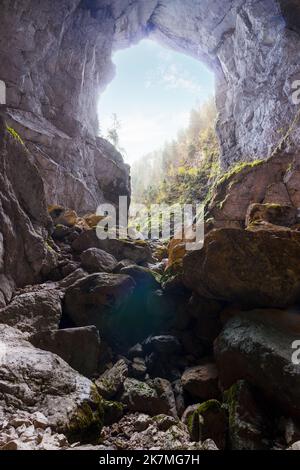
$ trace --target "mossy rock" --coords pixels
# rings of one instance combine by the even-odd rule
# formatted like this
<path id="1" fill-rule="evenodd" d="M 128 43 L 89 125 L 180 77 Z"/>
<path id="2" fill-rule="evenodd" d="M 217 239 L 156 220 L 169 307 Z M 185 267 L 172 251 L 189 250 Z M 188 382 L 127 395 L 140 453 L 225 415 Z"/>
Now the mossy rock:
<path id="1" fill-rule="evenodd" d="M 218 400 L 212 399 L 201 404 L 193 414 L 188 419 L 187 424 L 191 439 L 196 442 L 203 441 L 207 439 L 212 439 L 216 444 L 219 449 L 224 449 L 226 444 L 227 417 L 223 405 Z"/>
<path id="2" fill-rule="evenodd" d="M 66 433 L 70 442 L 74 442 L 78 441 L 85 443 L 98 442 L 104 422 L 104 414 L 103 401 L 94 386 L 91 395 L 91 399 L 84 402 L 82 404 L 73 415 L 71 419 Z"/>
<path id="3" fill-rule="evenodd" d="M 122 417 L 124 413 L 124 409 L 125 407 L 122 403 L 114 401 L 102 400 L 102 404 L 104 412 L 104 424 L 106 425 L 110 425 L 120 420 Z"/>

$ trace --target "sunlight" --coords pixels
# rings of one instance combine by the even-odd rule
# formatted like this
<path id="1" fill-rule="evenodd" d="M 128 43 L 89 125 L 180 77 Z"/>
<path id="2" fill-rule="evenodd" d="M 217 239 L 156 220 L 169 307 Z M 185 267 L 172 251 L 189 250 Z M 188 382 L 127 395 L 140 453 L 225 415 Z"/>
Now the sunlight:
<path id="1" fill-rule="evenodd" d="M 155 150 L 176 137 L 179 131 L 188 126 L 191 108 L 199 106 L 214 94 L 214 75 L 200 62 L 188 56 L 165 48 L 153 41 L 146 39 L 136 45 L 124 50 L 117 51 L 112 58 L 116 68 L 116 74 L 114 79 L 107 87 L 105 91 L 101 96 L 98 109 L 101 135 L 106 138 L 112 125 L 112 117 L 114 113 L 120 125 L 118 130 L 119 142 L 119 147 L 124 155 L 125 160 L 130 163 Z"/>

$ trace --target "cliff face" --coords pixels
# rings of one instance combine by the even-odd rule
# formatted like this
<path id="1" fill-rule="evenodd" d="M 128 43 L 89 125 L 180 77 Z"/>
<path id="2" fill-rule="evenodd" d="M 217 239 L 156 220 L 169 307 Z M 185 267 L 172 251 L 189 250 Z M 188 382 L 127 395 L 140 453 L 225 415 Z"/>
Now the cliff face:
<path id="1" fill-rule="evenodd" d="M 298 109 L 292 102 L 292 82 L 300 77 L 299 62 L 300 49 L 299 26 L 299 10 L 293 1 L 266 0 L 262 2 L 251 0 L 184 0 L 138 0 L 88 0 L 40 1 L 37 9 L 35 0 L 16 1 L 2 0 L 2 40 L 0 44 L 1 69 L 0 78 L 7 84 L 7 103 L 11 107 L 34 114 L 34 119 L 41 119 L 40 130 L 45 130 L 45 119 L 51 123 L 52 133 L 63 144 L 53 150 L 46 131 L 33 140 L 39 154 L 37 158 L 45 181 L 53 188 L 53 181 L 66 182 L 69 195 L 65 200 L 58 188 L 48 192 L 48 200 L 69 204 L 80 210 L 90 210 L 97 202 L 108 198 L 105 189 L 101 187 L 101 170 L 107 160 L 113 160 L 117 167 L 113 180 L 115 188 L 122 181 L 120 194 L 130 193 L 128 170 L 112 150 L 105 147 L 103 165 L 96 165 L 99 158 L 98 145 L 94 138 L 97 132 L 97 100 L 101 91 L 112 78 L 114 72 L 111 55 L 113 49 L 124 47 L 148 35 L 168 46 L 184 52 L 206 62 L 216 72 L 216 91 L 219 114 L 218 129 L 223 167 L 227 167 L 236 161 L 263 158 L 271 154 L 290 127 Z M 32 115 L 22 114 L 16 121 L 32 131 Z M 82 194 L 87 203 L 80 202 L 74 192 L 75 188 Z M 293 131 L 290 141 L 297 144 L 299 136 Z M 74 155 L 74 146 L 79 149 L 79 155 Z"/>

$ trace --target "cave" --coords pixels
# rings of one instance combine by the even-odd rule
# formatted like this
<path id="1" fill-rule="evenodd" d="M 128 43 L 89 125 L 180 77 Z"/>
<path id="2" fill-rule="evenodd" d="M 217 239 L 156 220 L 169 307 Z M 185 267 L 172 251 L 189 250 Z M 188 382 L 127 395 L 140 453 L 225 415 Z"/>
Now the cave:
<path id="1" fill-rule="evenodd" d="M 280 142 L 282 129 L 286 131 L 292 123 L 297 110 L 291 99 L 291 85 L 298 77 L 299 38 L 295 28 L 298 16 L 293 14 L 293 27 L 290 23 L 293 2 L 288 3 L 269 0 L 265 2 L 216 1 L 211 5 L 209 1 L 145 1 L 134 2 L 56 2 L 52 8 L 44 1 L 37 10 L 29 0 L 17 8 L 12 2 L 3 2 L 3 36 L 5 40 L 1 49 L 2 66 L 0 79 L 7 84 L 7 104 L 19 113 L 13 118 L 33 127 L 45 127 L 45 123 L 32 125 L 32 116 L 20 112 L 33 113 L 34 118 L 46 119 L 55 128 L 49 129 L 49 134 L 58 133 L 64 150 L 52 151 L 51 159 L 55 164 L 51 171 L 42 168 L 51 165 L 48 159 L 38 162 L 46 180 L 53 176 L 46 190 L 49 200 L 67 205 L 81 211 L 88 211 L 98 200 L 113 199 L 106 183 L 100 186 L 95 175 L 100 169 L 93 168 L 94 152 L 82 147 L 80 158 L 72 158 L 74 150 L 68 138 L 85 140 L 94 139 L 98 129 L 96 105 L 99 94 L 114 75 L 111 52 L 137 42 L 142 38 L 150 37 L 169 47 L 193 56 L 207 64 L 216 74 L 216 99 L 219 115 L 217 128 L 221 149 L 221 162 L 224 170 L 239 161 L 249 161 L 270 156 Z M 126 170 L 120 163 L 117 178 L 124 194 L 129 191 Z M 69 186 L 68 197 L 59 193 L 61 184 Z M 75 188 L 85 195 L 85 202 L 79 200 Z M 11 47 L 18 51 L 12 60 L 10 53 Z M 17 29 L 20 24 L 28 24 L 31 28 Z M 297 143 L 297 131 L 289 139 Z"/>
<path id="2" fill-rule="evenodd" d="M 300 113 L 293 96 L 300 79 L 300 16 L 298 0 L 17 0 L 2 0 L 0 42 L 0 450 L 86 450 L 102 452 L 136 450 L 182 451 L 229 450 L 300 450 L 300 371 L 296 351 L 300 336 L 300 174 L 299 125 Z M 208 177 L 201 219 L 204 237 L 202 248 L 189 252 L 185 236 L 168 240 L 121 237 L 101 239 L 96 231 L 106 218 L 96 210 L 100 203 L 117 209 L 120 196 L 132 197 L 130 168 L 113 144 L 99 135 L 98 98 L 115 76 L 112 54 L 148 38 L 206 64 L 215 75 L 220 172 L 212 183 Z M 196 195 L 203 189 L 201 180 L 194 188 Z M 191 218 L 191 230 L 198 218 Z"/>

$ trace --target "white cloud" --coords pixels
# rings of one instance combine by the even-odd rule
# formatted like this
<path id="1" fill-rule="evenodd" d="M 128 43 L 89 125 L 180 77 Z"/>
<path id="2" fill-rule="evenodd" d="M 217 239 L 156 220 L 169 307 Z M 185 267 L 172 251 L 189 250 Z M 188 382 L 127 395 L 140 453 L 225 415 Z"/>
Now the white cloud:
<path id="1" fill-rule="evenodd" d="M 173 63 L 169 63 L 164 66 L 159 67 L 153 72 L 148 76 L 145 82 L 145 86 L 147 89 L 153 86 L 157 85 L 162 86 L 166 89 L 180 90 L 184 90 L 189 92 L 195 95 L 200 95 L 203 91 L 202 87 L 198 82 L 196 78 L 192 76 L 184 69 L 178 66 Z"/>

